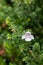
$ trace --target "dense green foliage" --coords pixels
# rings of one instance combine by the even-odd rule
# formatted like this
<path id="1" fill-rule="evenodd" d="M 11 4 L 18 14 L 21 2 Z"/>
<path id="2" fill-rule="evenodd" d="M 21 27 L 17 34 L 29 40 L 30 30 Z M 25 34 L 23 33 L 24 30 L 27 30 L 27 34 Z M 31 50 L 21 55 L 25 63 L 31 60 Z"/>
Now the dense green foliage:
<path id="1" fill-rule="evenodd" d="M 0 65 L 43 65 L 43 0 L 0 0 Z M 21 38 L 24 33 L 28 31 L 30 31 L 34 36 L 34 40 L 27 42 Z"/>

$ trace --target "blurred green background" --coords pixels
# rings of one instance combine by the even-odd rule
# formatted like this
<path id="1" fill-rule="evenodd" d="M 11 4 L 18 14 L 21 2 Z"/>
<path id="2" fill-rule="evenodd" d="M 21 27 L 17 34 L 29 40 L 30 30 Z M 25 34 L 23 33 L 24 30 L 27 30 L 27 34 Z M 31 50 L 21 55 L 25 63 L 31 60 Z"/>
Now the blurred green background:
<path id="1" fill-rule="evenodd" d="M 43 0 L 0 0 L 0 65 L 43 65 Z M 31 32 L 34 36 L 34 40 L 33 40 L 29 42 L 27 42 L 21 39 L 21 36 L 27 31 L 31 31 Z"/>

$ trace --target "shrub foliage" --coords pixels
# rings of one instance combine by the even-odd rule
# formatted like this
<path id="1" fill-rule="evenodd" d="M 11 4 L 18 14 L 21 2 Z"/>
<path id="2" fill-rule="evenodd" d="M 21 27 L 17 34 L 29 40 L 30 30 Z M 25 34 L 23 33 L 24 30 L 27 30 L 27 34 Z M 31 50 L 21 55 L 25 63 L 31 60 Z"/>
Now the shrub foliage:
<path id="1" fill-rule="evenodd" d="M 43 65 L 43 0 L 0 0 L 0 65 Z M 27 42 L 24 40 L 22 40 L 22 36 L 25 32 L 29 31 L 34 35 L 34 40 Z"/>

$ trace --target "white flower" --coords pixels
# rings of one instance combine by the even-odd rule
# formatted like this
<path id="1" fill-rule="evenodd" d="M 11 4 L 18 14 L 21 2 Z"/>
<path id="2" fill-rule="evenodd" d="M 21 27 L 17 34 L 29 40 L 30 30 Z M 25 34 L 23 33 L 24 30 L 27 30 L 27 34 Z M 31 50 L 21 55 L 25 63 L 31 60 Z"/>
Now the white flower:
<path id="1" fill-rule="evenodd" d="M 27 31 L 29 32 L 24 33 L 26 34 L 22 36 L 22 40 L 23 39 L 26 41 L 30 41 L 34 39 L 34 36 L 30 33 L 32 32 Z"/>

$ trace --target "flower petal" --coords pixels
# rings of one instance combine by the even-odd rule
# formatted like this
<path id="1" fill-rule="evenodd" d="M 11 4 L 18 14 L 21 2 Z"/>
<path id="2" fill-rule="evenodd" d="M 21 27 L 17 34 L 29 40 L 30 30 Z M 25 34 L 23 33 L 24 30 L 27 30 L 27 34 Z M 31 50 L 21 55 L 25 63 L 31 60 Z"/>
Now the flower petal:
<path id="1" fill-rule="evenodd" d="M 31 38 L 25 38 L 25 41 L 31 41 Z"/>
<path id="2" fill-rule="evenodd" d="M 24 36 L 23 34 L 22 39 L 25 39 L 25 35 Z"/>
<path id="3" fill-rule="evenodd" d="M 32 35 L 30 35 L 31 40 L 34 39 L 34 36 Z"/>
<path id="4" fill-rule="evenodd" d="M 29 32 L 24 33 L 27 34 L 31 34 L 31 32 L 27 31 Z"/>

